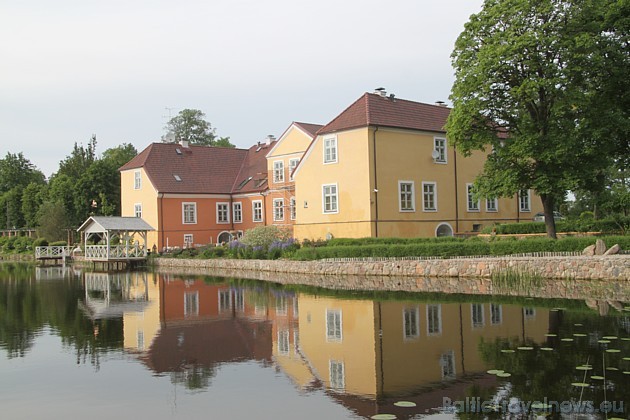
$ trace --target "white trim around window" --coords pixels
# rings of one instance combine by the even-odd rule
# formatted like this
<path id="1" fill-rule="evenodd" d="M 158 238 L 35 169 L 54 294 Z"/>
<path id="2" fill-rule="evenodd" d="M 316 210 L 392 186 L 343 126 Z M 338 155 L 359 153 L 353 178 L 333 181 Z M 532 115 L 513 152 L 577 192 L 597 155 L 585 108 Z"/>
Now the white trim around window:
<path id="1" fill-rule="evenodd" d="M 434 137 L 434 149 L 437 153 L 437 158 L 434 159 L 434 163 L 443 164 L 447 164 L 448 154 L 447 139 L 443 137 Z"/>
<path id="2" fill-rule="evenodd" d="M 519 212 L 531 212 L 531 193 L 529 189 L 525 190 L 520 190 L 518 196 L 519 194 Z"/>
<path id="3" fill-rule="evenodd" d="M 284 221 L 284 199 L 282 198 L 275 198 L 277 199 L 273 199 L 273 220 L 276 221 Z"/>
<path id="4" fill-rule="evenodd" d="M 470 212 L 479 212 L 480 210 L 480 200 L 475 201 L 474 199 L 473 188 L 473 184 L 471 183 L 467 183 L 466 186 L 466 193 L 467 211 Z"/>
<path id="5" fill-rule="evenodd" d="M 290 220 L 296 220 L 296 201 L 295 197 L 291 197 L 290 200 Z"/>
<path id="6" fill-rule="evenodd" d="M 300 160 L 299 158 L 291 158 L 293 159 L 289 159 L 289 181 L 294 181 L 293 173 L 298 164 Z"/>
<path id="7" fill-rule="evenodd" d="M 134 216 L 137 218 L 142 218 L 142 204 L 140 203 L 135 203 L 134 206 Z"/>
<path id="8" fill-rule="evenodd" d="M 437 182 L 430 182 L 422 182 L 422 208 L 424 212 L 436 212 L 438 209 L 438 205 Z"/>
<path id="9" fill-rule="evenodd" d="M 487 198 L 486 201 L 486 211 L 489 212 L 498 212 L 498 199 L 496 198 Z"/>
<path id="10" fill-rule="evenodd" d="M 339 212 L 338 199 L 338 186 L 335 182 L 334 184 L 322 184 L 322 212 L 326 214 L 335 214 Z"/>
<path id="11" fill-rule="evenodd" d="M 331 136 L 329 137 L 324 137 L 323 142 L 323 163 L 327 164 L 338 163 L 338 157 L 337 136 Z"/>
<path id="12" fill-rule="evenodd" d="M 197 202 L 182 202 L 182 224 L 197 224 Z"/>
<path id="13" fill-rule="evenodd" d="M 217 202 L 216 205 L 216 223 L 219 224 L 229 224 L 230 222 L 230 218 L 229 203 L 225 202 Z"/>
<path id="14" fill-rule="evenodd" d="M 240 202 L 233 202 L 232 205 L 233 222 L 236 223 L 242 223 L 243 221 L 242 203 Z"/>
<path id="15" fill-rule="evenodd" d="M 262 200 L 253 200 L 252 203 L 252 221 L 255 222 L 263 222 L 264 220 L 264 214 L 262 204 Z"/>
<path id="16" fill-rule="evenodd" d="M 142 186 L 142 177 L 141 172 L 140 170 L 136 170 L 135 172 L 134 170 L 134 189 L 136 190 L 140 190 Z"/>
<path id="17" fill-rule="evenodd" d="M 414 181 L 399 180 L 398 183 L 399 210 L 399 212 L 415 212 L 415 188 Z"/>
<path id="18" fill-rule="evenodd" d="M 273 162 L 273 182 L 276 183 L 284 183 L 284 163 L 282 160 L 278 160 Z"/>

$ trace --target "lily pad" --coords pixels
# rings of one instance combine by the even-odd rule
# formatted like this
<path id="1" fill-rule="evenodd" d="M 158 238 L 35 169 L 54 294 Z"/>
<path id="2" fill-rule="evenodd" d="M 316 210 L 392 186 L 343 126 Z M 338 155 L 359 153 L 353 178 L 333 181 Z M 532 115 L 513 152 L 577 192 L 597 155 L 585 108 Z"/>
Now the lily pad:
<path id="1" fill-rule="evenodd" d="M 398 418 L 395 415 L 391 414 L 377 414 L 372 416 L 369 418 L 376 420 L 394 420 Z"/>
<path id="2" fill-rule="evenodd" d="M 627 361 L 630 361 L 630 357 L 625 357 L 621 360 Z"/>
<path id="3" fill-rule="evenodd" d="M 575 323 L 574 326 L 578 327 L 582 327 L 584 325 L 580 323 Z"/>
<path id="4" fill-rule="evenodd" d="M 550 347 L 541 347 L 540 350 L 543 351 L 553 351 L 554 349 Z"/>
<path id="5" fill-rule="evenodd" d="M 601 338 L 604 338 L 602 339 L 609 340 L 615 340 L 619 338 L 616 336 L 605 336 Z"/>
<path id="6" fill-rule="evenodd" d="M 572 338 L 562 338 L 561 341 L 566 342 L 572 342 L 575 340 Z"/>
<path id="7" fill-rule="evenodd" d="M 546 404 L 541 402 L 536 402 L 532 404 L 531 407 L 536 410 L 543 410 L 548 409 L 552 407 L 550 404 Z"/>
<path id="8" fill-rule="evenodd" d="M 602 376 L 594 375 L 590 377 L 592 378 L 590 379 L 597 380 L 602 380 L 606 379 Z"/>
<path id="9" fill-rule="evenodd" d="M 577 366 L 576 368 L 577 370 L 581 370 L 586 371 L 586 370 L 590 370 L 593 368 L 590 366 Z"/>
<path id="10" fill-rule="evenodd" d="M 502 370 L 498 370 L 494 369 L 492 370 L 488 370 L 487 373 L 493 375 L 497 375 L 499 373 L 505 372 Z"/>
<path id="11" fill-rule="evenodd" d="M 630 341 L 630 337 L 624 337 L 620 339 L 623 341 Z"/>
<path id="12" fill-rule="evenodd" d="M 589 387 L 589 384 L 587 383 L 576 382 L 571 384 L 571 385 L 578 387 Z"/>
<path id="13" fill-rule="evenodd" d="M 393 404 L 396 406 L 401 407 L 416 407 L 416 403 L 408 401 L 399 401 Z"/>
<path id="14" fill-rule="evenodd" d="M 557 334 L 549 333 L 545 334 L 546 337 L 557 337 Z"/>
<path id="15" fill-rule="evenodd" d="M 618 349 L 607 349 L 606 352 L 611 353 L 619 353 L 622 351 Z"/>
<path id="16" fill-rule="evenodd" d="M 496 377 L 506 378 L 512 376 L 511 373 L 505 372 L 504 372 L 497 373 Z"/>
<path id="17" fill-rule="evenodd" d="M 515 353 L 515 350 L 509 349 L 502 349 L 501 352 L 504 353 Z"/>
<path id="18" fill-rule="evenodd" d="M 598 343 L 603 344 L 608 344 L 612 342 L 610 340 L 606 340 L 602 339 L 603 340 L 598 340 Z"/>
<path id="19" fill-rule="evenodd" d="M 578 333 L 574 333 L 573 336 L 578 337 L 586 337 L 587 335 L 588 334 Z"/>
<path id="20" fill-rule="evenodd" d="M 630 375 L 630 371 L 624 371 L 623 374 L 628 375 Z"/>
<path id="21" fill-rule="evenodd" d="M 606 367 L 606 370 L 609 371 L 619 371 L 619 369 L 615 367 Z"/>
<path id="22" fill-rule="evenodd" d="M 522 350 L 527 351 L 532 350 L 535 348 L 528 346 L 520 346 L 522 347 L 517 347 L 518 350 Z"/>

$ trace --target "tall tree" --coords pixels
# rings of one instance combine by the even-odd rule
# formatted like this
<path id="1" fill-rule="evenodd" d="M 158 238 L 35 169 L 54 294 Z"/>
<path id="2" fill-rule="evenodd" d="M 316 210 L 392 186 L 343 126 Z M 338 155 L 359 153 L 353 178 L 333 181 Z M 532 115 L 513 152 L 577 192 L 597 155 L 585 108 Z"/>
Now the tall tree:
<path id="1" fill-rule="evenodd" d="M 60 162 L 58 172 L 54 175 L 66 175 L 73 179 L 78 179 L 92 164 L 97 159 L 96 152 L 96 146 L 97 142 L 96 135 L 92 135 L 87 146 L 79 145 L 75 142 L 74 145 L 73 150 L 70 155 Z"/>
<path id="2" fill-rule="evenodd" d="M 26 227 L 33 228 L 38 225 L 38 213 L 41 206 L 45 200 L 47 195 L 47 185 L 31 182 L 23 191 L 21 201 L 21 209 L 25 224 Z"/>
<path id="3" fill-rule="evenodd" d="M 0 159 L 0 194 L 4 193 L 16 187 L 24 188 L 32 182 L 43 184 L 45 183 L 45 178 L 42 172 L 37 169 L 29 160 L 24 157 L 22 153 L 13 154 L 9 152 L 3 159 Z"/>
<path id="4" fill-rule="evenodd" d="M 225 147 L 236 147 L 229 142 L 229 137 L 217 137 L 215 130 L 208 121 L 205 120 L 205 113 L 199 110 L 193 109 L 184 109 L 178 113 L 178 115 L 170 119 L 165 127 L 166 133 L 162 138 L 163 142 L 172 143 L 172 142 L 187 141 L 192 144 Z"/>
<path id="5" fill-rule="evenodd" d="M 138 153 L 135 147 L 131 144 L 127 143 L 120 144 L 122 145 L 105 150 L 102 155 L 102 160 L 109 162 L 113 167 L 117 169 L 121 167 L 135 157 Z"/>
<path id="6" fill-rule="evenodd" d="M 624 0 L 486 0 L 481 12 L 472 16 L 457 41 L 452 55 L 456 78 L 451 95 L 453 106 L 446 128 L 449 136 L 464 154 L 492 147 L 482 174 L 476 180 L 476 190 L 482 196 L 510 196 L 520 190 L 532 188 L 542 199 L 548 236 L 555 237 L 554 206 L 567 190 L 580 188 L 598 190 L 597 178 L 627 149 L 628 127 L 629 56 L 628 49 L 628 2 Z"/>

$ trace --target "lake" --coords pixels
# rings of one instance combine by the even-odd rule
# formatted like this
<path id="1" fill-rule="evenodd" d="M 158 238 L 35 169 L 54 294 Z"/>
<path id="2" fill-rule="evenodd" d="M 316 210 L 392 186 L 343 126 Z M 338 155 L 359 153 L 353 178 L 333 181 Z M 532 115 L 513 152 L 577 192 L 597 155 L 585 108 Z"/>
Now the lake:
<path id="1" fill-rule="evenodd" d="M 233 278 L 176 275 L 147 272 L 99 273 L 67 268 L 0 263 L 0 417 L 9 419 L 128 418 L 175 419 L 208 418 L 253 419 L 476 418 L 549 413 L 554 419 L 563 414 L 587 413 L 589 418 L 629 418 L 630 408 L 630 302 L 530 298 L 526 296 L 493 296 L 428 293 L 338 291 Z"/>

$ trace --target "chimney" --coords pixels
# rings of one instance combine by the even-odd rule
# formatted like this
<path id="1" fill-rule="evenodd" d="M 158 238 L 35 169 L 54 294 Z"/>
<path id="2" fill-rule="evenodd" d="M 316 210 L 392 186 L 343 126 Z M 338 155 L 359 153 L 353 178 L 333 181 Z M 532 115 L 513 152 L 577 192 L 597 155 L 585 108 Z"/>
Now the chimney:
<path id="1" fill-rule="evenodd" d="M 276 140 L 275 136 L 270 134 L 269 136 L 268 134 L 265 140 L 265 144 L 267 145 L 270 145 L 271 143 L 272 142 Z"/>
<path id="2" fill-rule="evenodd" d="M 180 140 L 180 145 L 184 148 L 188 148 L 189 146 L 189 142 L 186 140 Z"/>
<path id="3" fill-rule="evenodd" d="M 436 105 L 442 107 L 447 107 L 446 103 L 443 101 L 439 100 L 435 102 Z"/>
<path id="4" fill-rule="evenodd" d="M 380 95 L 382 97 L 386 97 L 387 95 L 386 89 L 382 87 L 381 87 L 374 89 L 374 94 Z"/>

